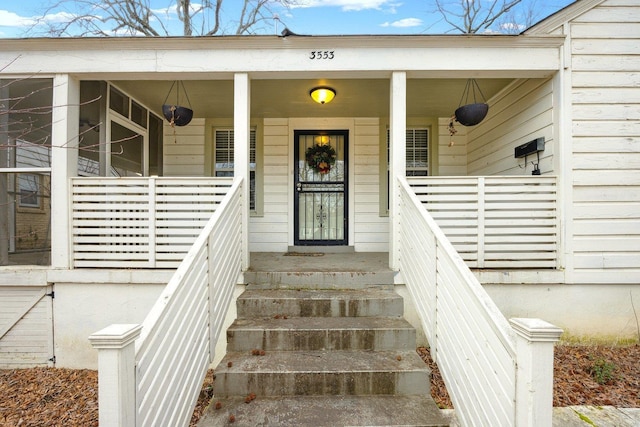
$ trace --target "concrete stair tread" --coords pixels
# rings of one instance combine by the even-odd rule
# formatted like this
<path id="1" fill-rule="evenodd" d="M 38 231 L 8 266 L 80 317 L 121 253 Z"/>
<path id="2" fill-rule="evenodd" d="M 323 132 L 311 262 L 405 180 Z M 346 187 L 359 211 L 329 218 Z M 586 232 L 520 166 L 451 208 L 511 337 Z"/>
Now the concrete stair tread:
<path id="1" fill-rule="evenodd" d="M 209 427 L 230 425 L 251 426 L 275 426 L 282 427 L 315 426 L 320 427 L 333 426 L 449 426 L 449 421 L 443 415 L 429 396 L 312 396 L 266 397 L 258 396 L 247 405 L 244 397 L 220 399 L 214 398 L 202 419 L 198 422 L 198 427 Z M 227 424 L 232 413 L 235 418 L 235 424 Z M 215 404 L 218 400 L 222 406 L 219 410 L 215 410 Z"/>
<path id="2" fill-rule="evenodd" d="M 338 395 L 429 395 L 431 371 L 414 350 L 375 351 L 357 350 L 342 351 L 330 350 L 326 351 L 268 351 L 263 355 L 253 355 L 249 352 L 228 352 L 216 370 L 216 379 L 214 385 L 214 394 L 221 396 L 245 396 L 251 392 L 265 396 Z"/>
<path id="3" fill-rule="evenodd" d="M 254 372 L 263 373 L 267 372 L 276 373 L 298 373 L 321 372 L 326 373 L 349 372 L 381 372 L 420 371 L 429 372 L 429 368 L 414 350 L 392 350 L 378 351 L 358 350 L 340 351 L 331 350 L 327 351 L 266 351 L 263 356 L 253 355 L 249 352 L 228 352 L 216 370 L 217 377 L 228 373 L 247 373 Z M 232 367 L 228 366 L 231 361 Z"/>
<path id="4" fill-rule="evenodd" d="M 318 299 L 322 300 L 343 299 L 364 299 L 368 300 L 376 298 L 401 298 L 391 287 L 371 287 L 363 289 L 320 289 L 316 290 L 302 289 L 253 289 L 249 285 L 246 290 L 239 299 L 250 298 L 262 298 L 293 299 L 297 300 L 302 299 Z"/>
<path id="5" fill-rule="evenodd" d="M 325 317 L 392 316 L 401 317 L 403 312 L 403 300 L 392 288 L 380 287 L 373 287 L 359 290 L 307 290 L 277 289 L 248 289 L 237 299 L 238 309 L 238 317 L 242 318 L 255 317 L 270 317 L 278 314 L 296 317 Z"/>
<path id="6" fill-rule="evenodd" d="M 301 331 L 334 330 L 359 330 L 366 329 L 370 330 L 383 329 L 415 329 L 405 319 L 398 317 L 300 317 L 276 318 L 270 317 L 268 318 L 248 318 L 236 319 L 229 329 L 232 331 L 244 329 L 261 330 L 280 330 Z"/>
<path id="7" fill-rule="evenodd" d="M 258 348 L 268 351 L 302 351 L 325 350 L 379 350 L 410 349 L 415 348 L 415 330 L 405 319 L 397 317 L 291 317 L 287 318 L 260 318 L 238 319 L 227 329 L 228 351 L 244 351 Z"/>
<path id="8" fill-rule="evenodd" d="M 290 289 L 361 289 L 373 286 L 391 286 L 394 282 L 395 272 L 387 268 L 376 271 L 370 271 L 354 266 L 352 262 L 339 269 L 333 268 L 329 271 L 323 266 L 311 267 L 308 262 L 314 258 L 289 257 L 298 262 L 289 268 L 281 268 L 277 264 L 269 271 L 256 271 L 250 270 L 246 271 L 244 277 L 251 287 L 269 289 L 277 288 Z M 335 254 L 336 256 L 344 258 L 343 254 Z M 305 271 L 299 271 L 302 267 L 306 266 Z"/>

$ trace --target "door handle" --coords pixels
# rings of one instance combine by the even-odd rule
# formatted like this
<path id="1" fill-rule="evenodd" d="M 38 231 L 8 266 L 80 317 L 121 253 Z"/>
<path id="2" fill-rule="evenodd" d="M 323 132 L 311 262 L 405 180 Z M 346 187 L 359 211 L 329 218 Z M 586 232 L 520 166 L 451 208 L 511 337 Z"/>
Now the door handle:
<path id="1" fill-rule="evenodd" d="M 296 188 L 298 192 L 300 192 L 302 187 L 302 184 L 298 182 L 296 185 Z"/>

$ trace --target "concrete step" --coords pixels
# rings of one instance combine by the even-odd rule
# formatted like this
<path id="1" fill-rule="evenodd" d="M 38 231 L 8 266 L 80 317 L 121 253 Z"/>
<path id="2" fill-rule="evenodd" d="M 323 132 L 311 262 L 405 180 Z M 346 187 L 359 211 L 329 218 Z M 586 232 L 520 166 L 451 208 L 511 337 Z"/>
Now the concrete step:
<path id="1" fill-rule="evenodd" d="M 416 331 L 405 319 L 397 317 L 293 317 L 284 318 L 277 314 L 278 318 L 259 318 L 237 319 L 227 331 L 227 350 L 239 352 L 260 349 L 267 351 L 283 351 L 350 350 L 411 350 L 416 348 Z"/>
<path id="2" fill-rule="evenodd" d="M 313 426 L 318 427 L 353 426 L 449 426 L 448 420 L 440 412 L 431 398 L 423 396 L 324 396 L 266 397 L 257 395 L 256 399 L 247 404 L 244 397 L 224 399 L 214 399 L 203 417 L 198 423 L 198 427 L 212 427 L 232 425 L 244 426 L 287 427 Z M 229 423 L 230 415 L 234 416 L 234 424 Z M 216 402 L 220 402 L 220 409 L 215 410 Z"/>
<path id="3" fill-rule="evenodd" d="M 244 275 L 246 281 L 256 288 L 273 289 L 312 289 L 316 290 L 327 289 L 360 289 L 367 288 L 373 285 L 393 285 L 395 272 L 389 270 L 384 272 L 366 272 L 350 271 L 338 272 L 334 271 L 328 272 L 316 271 L 300 272 L 278 271 L 247 271 Z"/>
<path id="4" fill-rule="evenodd" d="M 274 288 L 315 289 L 358 289 L 365 288 L 375 285 L 393 285 L 396 272 L 389 269 L 389 253 L 324 253 L 329 247 L 315 253 L 251 253 L 251 267 L 243 274 L 246 281 L 256 287 Z"/>
<path id="5" fill-rule="evenodd" d="M 287 352 L 267 352 L 263 355 L 253 355 L 249 352 L 228 352 L 216 370 L 216 379 L 214 385 L 214 396 L 245 396 L 251 393 L 261 396 L 329 395 L 430 395 L 430 371 L 414 350 L 382 351 L 357 351 L 309 351 Z"/>
<path id="6" fill-rule="evenodd" d="M 382 287 L 372 287 L 367 289 L 353 290 L 302 290 L 280 289 L 262 289 L 248 288 L 237 300 L 238 318 L 265 317 L 272 317 L 278 315 L 285 315 L 289 317 L 365 317 L 382 316 L 387 317 L 403 315 L 403 300 L 392 288 Z"/>

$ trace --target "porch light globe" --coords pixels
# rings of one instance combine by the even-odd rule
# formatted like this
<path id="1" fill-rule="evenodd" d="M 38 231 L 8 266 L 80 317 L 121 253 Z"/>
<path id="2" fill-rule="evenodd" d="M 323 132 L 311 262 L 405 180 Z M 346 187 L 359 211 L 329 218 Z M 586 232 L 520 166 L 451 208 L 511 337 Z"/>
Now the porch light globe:
<path id="1" fill-rule="evenodd" d="M 332 101 L 336 94 L 335 90 L 331 88 L 327 87 L 316 87 L 311 90 L 310 93 L 311 98 L 316 102 L 320 104 L 324 104 L 328 103 Z"/>

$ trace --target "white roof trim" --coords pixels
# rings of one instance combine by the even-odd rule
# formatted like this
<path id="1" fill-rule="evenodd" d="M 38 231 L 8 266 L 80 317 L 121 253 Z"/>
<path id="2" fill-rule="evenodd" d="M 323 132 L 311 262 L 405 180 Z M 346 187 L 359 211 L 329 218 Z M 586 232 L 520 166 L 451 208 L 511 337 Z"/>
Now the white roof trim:
<path id="1" fill-rule="evenodd" d="M 544 34 L 533 37 L 523 37 L 519 35 L 498 35 L 460 34 L 458 35 L 359 35 L 335 36 L 223 36 L 201 37 L 134 37 L 90 38 L 42 38 L 0 39 L 2 45 L 0 52 L 16 50 L 35 51 L 74 51 L 88 49 L 95 51 L 115 51 L 144 49 L 169 51 L 174 50 L 191 51 L 217 49 L 284 49 L 328 47 L 373 48 L 390 48 L 403 47 L 418 48 L 441 47 L 476 47 L 506 48 L 517 46 L 546 47 L 557 46 L 563 43 L 562 37 Z"/>

